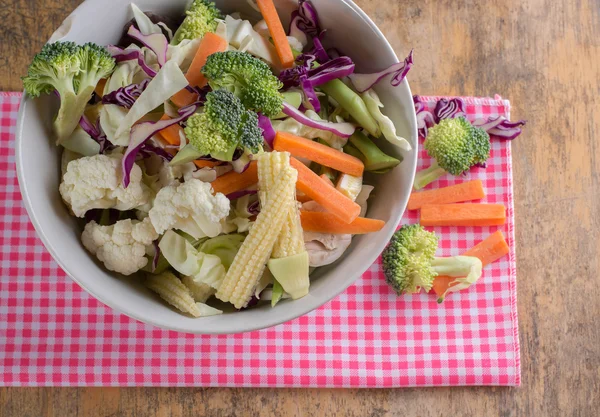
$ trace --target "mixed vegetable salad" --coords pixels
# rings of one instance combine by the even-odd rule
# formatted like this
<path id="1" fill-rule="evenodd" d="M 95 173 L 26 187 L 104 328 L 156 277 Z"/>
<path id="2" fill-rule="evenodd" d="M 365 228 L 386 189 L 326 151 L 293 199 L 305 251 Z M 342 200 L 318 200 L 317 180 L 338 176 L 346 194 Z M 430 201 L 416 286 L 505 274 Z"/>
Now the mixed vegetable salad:
<path id="1" fill-rule="evenodd" d="M 407 140 L 399 136 L 392 121 L 382 113 L 382 104 L 372 87 L 390 74 L 392 85 L 399 85 L 412 65 L 412 54 L 403 62 L 374 74 L 357 74 L 352 59 L 322 45 L 325 34 L 312 3 L 301 0 L 286 32 L 271 0 L 256 1 L 263 19 L 251 22 L 238 13 L 225 15 L 209 0 L 194 0 L 179 21 L 144 12 L 131 3 L 132 16 L 118 45 L 75 44 L 69 41 L 46 44 L 30 65 L 23 84 L 30 97 L 54 93 L 61 101 L 54 123 L 55 142 L 62 147 L 62 179 L 58 190 L 73 215 L 84 220 L 82 243 L 107 269 L 127 276 L 142 271 L 146 285 L 183 313 L 196 317 L 222 313 L 224 301 L 241 310 L 266 299 L 273 307 L 283 298 L 299 299 L 309 292 L 311 271 L 339 259 L 351 243 L 352 235 L 379 231 L 385 222 L 365 217 L 367 201 L 373 187 L 363 183 L 364 172 L 385 173 L 402 162 L 379 149 L 377 142 L 384 139 L 405 150 L 412 149 Z"/>
<path id="2" fill-rule="evenodd" d="M 108 270 L 127 275 L 143 272 L 145 285 L 183 313 L 198 318 L 222 313 L 226 302 L 239 310 L 266 300 L 274 306 L 283 298 L 299 299 L 309 292 L 311 271 L 339 260 L 350 244 L 353 235 L 380 231 L 385 222 L 366 217 L 367 201 L 374 188 L 363 182 L 364 173 L 385 174 L 402 161 L 383 152 L 377 144 L 384 140 L 408 152 L 412 145 L 399 135 L 372 86 L 384 80 L 390 88 L 400 84 L 413 64 L 412 51 L 405 60 L 374 74 L 356 74 L 353 60 L 336 49 L 323 47 L 325 33 L 310 1 L 301 0 L 286 33 L 272 0 L 255 0 L 263 20 L 251 22 L 237 12 L 226 16 L 209 0 L 194 0 L 180 20 L 143 12 L 131 3 L 132 16 L 118 45 L 103 46 L 68 42 L 48 43 L 33 60 L 24 79 L 25 90 L 31 97 L 54 93 L 61 101 L 54 123 L 55 142 L 62 147 L 62 179 L 58 190 L 72 214 L 84 220 L 82 243 Z M 422 225 L 500 223 L 504 218 L 491 208 L 465 210 L 452 204 L 473 199 L 483 192 L 480 184 L 413 194 L 408 208 L 422 209 L 422 224 L 403 227 L 394 237 L 383 256 L 387 280 L 400 295 L 435 288 L 442 300 L 447 292 L 465 288 L 479 278 L 484 263 L 492 259 L 489 243 L 458 258 L 434 258 L 438 238 L 423 229 Z M 424 146 L 437 163 L 417 175 L 416 190 L 445 174 L 461 175 L 475 165 L 484 165 L 490 150 L 490 134 L 512 139 L 521 125 L 502 120 L 468 122 L 459 102 L 441 102 L 434 114 L 427 112 L 415 96 L 420 132 L 427 139 Z M 502 238 L 495 237 L 496 256 L 502 252 Z"/>

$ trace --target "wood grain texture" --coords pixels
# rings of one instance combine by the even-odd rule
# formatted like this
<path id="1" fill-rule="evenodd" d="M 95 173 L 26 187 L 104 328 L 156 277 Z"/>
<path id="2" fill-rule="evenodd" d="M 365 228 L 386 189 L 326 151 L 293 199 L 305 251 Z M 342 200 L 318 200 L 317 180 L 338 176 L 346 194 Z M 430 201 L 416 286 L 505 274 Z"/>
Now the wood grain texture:
<path id="1" fill-rule="evenodd" d="M 599 199 L 600 149 L 597 139 L 600 116 L 600 0 L 406 0 L 402 1 L 356 0 L 382 30 L 401 56 L 414 46 L 416 64 L 409 77 L 414 93 L 493 96 L 497 92 L 513 102 L 513 118 L 525 118 L 529 121 L 524 135 L 515 141 L 513 150 L 515 181 L 518 269 L 518 302 L 522 353 L 522 388 L 444 388 L 388 390 L 157 389 L 86 388 L 82 389 L 0 389 L 0 415 L 5 416 L 182 416 L 199 415 L 222 416 L 318 416 L 333 415 L 356 416 L 547 416 L 597 416 L 600 403 L 600 302 L 598 273 L 600 249 L 600 204 Z M 0 90 L 20 90 L 19 76 L 24 73 L 28 61 L 79 0 L 3 0 L 0 9 Z"/>

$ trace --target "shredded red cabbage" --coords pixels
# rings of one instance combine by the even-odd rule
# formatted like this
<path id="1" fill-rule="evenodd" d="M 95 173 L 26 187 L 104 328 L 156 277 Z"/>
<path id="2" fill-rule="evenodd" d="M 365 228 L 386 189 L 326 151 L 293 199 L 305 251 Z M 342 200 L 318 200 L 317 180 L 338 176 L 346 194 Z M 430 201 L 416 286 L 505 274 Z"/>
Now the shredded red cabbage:
<path id="1" fill-rule="evenodd" d="M 299 86 L 302 88 L 306 101 L 316 112 L 320 111 L 320 104 L 314 88 L 332 80 L 344 77 L 353 73 L 355 65 L 349 57 L 345 56 L 336 58 L 314 68 L 311 67 L 316 58 L 312 55 L 304 55 L 299 56 L 297 60 L 298 65 L 292 68 L 284 70 L 280 73 L 279 78 L 286 88 Z"/>
<path id="2" fill-rule="evenodd" d="M 133 25 L 129 27 L 127 34 L 131 37 L 137 40 L 154 52 L 156 54 L 159 67 L 161 67 L 166 63 L 167 59 L 167 52 L 169 43 L 166 37 L 161 33 L 156 33 L 148 35 L 143 34 Z"/>
<path id="3" fill-rule="evenodd" d="M 122 159 L 123 185 L 125 188 L 129 185 L 130 179 L 130 173 L 138 153 L 148 139 L 158 132 L 172 125 L 177 124 L 188 119 L 192 115 L 196 112 L 200 104 L 196 102 L 188 106 L 178 109 L 179 117 L 165 120 L 160 120 L 156 122 L 144 122 L 134 125 L 131 130 L 129 144 Z"/>
<path id="4" fill-rule="evenodd" d="M 114 149 L 115 146 L 109 141 L 104 133 L 101 128 L 99 118 L 94 125 L 89 121 L 84 114 L 80 119 L 79 123 L 82 129 L 94 140 L 100 145 L 99 153 L 103 154 L 108 151 Z"/>
<path id="5" fill-rule="evenodd" d="M 234 200 L 238 199 L 247 195 L 255 195 L 257 192 L 257 190 L 243 190 L 234 192 L 230 193 L 225 196 L 230 200 Z"/>
<path id="6" fill-rule="evenodd" d="M 391 81 L 392 86 L 398 86 L 403 81 L 413 64 L 413 51 L 412 49 L 403 62 L 396 63 L 381 71 L 374 73 L 364 74 L 352 73 L 349 77 L 357 91 L 361 93 L 370 89 L 382 79 L 388 75 L 393 74 Z"/>
<path id="7" fill-rule="evenodd" d="M 345 122 L 343 123 L 337 123 L 321 120 L 320 121 L 311 119 L 302 112 L 289 104 L 284 102 L 283 112 L 300 123 L 313 128 L 331 132 L 340 137 L 347 138 L 353 134 L 356 128 L 353 124 Z"/>
<path id="8" fill-rule="evenodd" d="M 330 58 L 327 52 L 324 48 L 321 42 L 324 36 L 326 31 L 324 30 L 319 33 L 319 35 L 312 38 L 313 43 L 313 47 L 309 53 L 309 54 L 314 55 L 318 62 L 324 63 L 330 60 Z"/>
<path id="9" fill-rule="evenodd" d="M 275 138 L 276 133 L 269 118 L 258 112 L 258 124 L 260 129 L 262 129 L 262 135 L 265 141 L 272 150 L 273 147 L 273 142 Z"/>
<path id="10" fill-rule="evenodd" d="M 153 154 L 154 154 L 166 161 L 169 162 L 173 159 L 173 155 L 168 152 L 164 149 L 159 146 L 156 146 L 149 141 L 146 141 L 142 146 L 139 151 L 144 157 L 148 157 Z"/>
<path id="11" fill-rule="evenodd" d="M 306 45 L 307 37 L 316 37 L 321 31 L 319 25 L 319 21 L 317 13 L 311 2 L 307 0 L 299 0 L 298 9 L 292 12 L 289 31 L 289 35 L 298 39 Z"/>
<path id="12" fill-rule="evenodd" d="M 252 214 L 253 215 L 258 215 L 260 212 L 260 202 L 261 201 L 257 200 L 248 205 L 247 209 L 248 213 Z"/>
<path id="13" fill-rule="evenodd" d="M 417 120 L 418 133 L 421 138 L 426 138 L 427 136 L 428 128 L 432 127 L 435 123 L 434 117 L 432 113 L 426 110 L 424 104 L 418 95 L 414 95 L 413 98 Z"/>
<path id="14" fill-rule="evenodd" d="M 427 137 L 427 129 L 444 119 L 460 117 L 466 117 L 466 106 L 464 100 L 458 97 L 451 99 L 442 98 L 437 101 L 433 114 L 425 109 L 425 106 L 418 95 L 413 96 L 419 132 L 419 136 L 423 138 Z M 502 115 L 497 117 L 491 117 L 487 120 L 483 119 L 477 119 L 470 123 L 475 127 L 481 128 L 489 134 L 491 139 L 510 140 L 514 139 L 522 133 L 521 127 L 526 124 L 526 120 L 520 120 L 515 122 L 511 122 Z M 485 164 L 480 164 L 480 166 L 485 168 Z"/>
<path id="15" fill-rule="evenodd" d="M 464 101 L 461 98 L 457 97 L 449 100 L 445 98 L 441 98 L 437 103 L 433 113 L 434 118 L 436 123 L 438 123 L 444 119 L 462 117 L 466 117 L 466 109 Z"/>
<path id="16" fill-rule="evenodd" d="M 503 140 L 512 140 L 522 133 L 521 127 L 526 124 L 526 120 L 521 120 L 514 122 L 510 121 L 502 116 L 497 117 L 490 117 L 486 123 L 483 119 L 476 119 L 472 124 L 477 127 L 484 129 L 490 136 L 490 138 L 495 138 Z"/>
<path id="17" fill-rule="evenodd" d="M 124 50 L 116 46 L 110 45 L 106 47 L 109 52 L 115 59 L 117 63 L 126 61 L 131 60 L 137 60 L 139 65 L 142 69 L 149 77 L 153 78 L 157 73 L 156 71 L 146 64 L 142 51 L 135 49 L 126 49 Z"/>
<path id="18" fill-rule="evenodd" d="M 130 109 L 141 94 L 145 90 L 151 79 L 145 79 L 138 84 L 133 84 L 123 87 L 119 88 L 116 90 L 103 96 L 102 99 L 102 104 L 113 104 L 121 106 L 125 108 Z"/>

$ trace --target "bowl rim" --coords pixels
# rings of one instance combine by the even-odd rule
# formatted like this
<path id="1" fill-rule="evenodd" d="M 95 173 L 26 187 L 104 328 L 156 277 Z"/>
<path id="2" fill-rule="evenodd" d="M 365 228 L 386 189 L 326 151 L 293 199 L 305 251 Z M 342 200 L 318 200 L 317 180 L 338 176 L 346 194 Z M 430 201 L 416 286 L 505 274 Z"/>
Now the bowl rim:
<path id="1" fill-rule="evenodd" d="M 22 136 L 24 121 L 24 113 L 29 96 L 23 91 L 19 106 L 15 136 L 15 159 L 18 183 L 25 208 L 37 234 L 53 259 L 68 276 L 96 300 L 118 312 L 138 321 L 163 329 L 185 333 L 214 335 L 223 334 L 236 334 L 269 328 L 292 320 L 305 315 L 324 305 L 345 291 L 363 275 L 377 259 L 398 226 L 405 212 L 408 201 L 404 201 L 404 206 L 397 210 L 395 218 L 391 219 L 388 223 L 393 222 L 394 227 L 389 229 L 388 235 L 381 237 L 374 249 L 372 259 L 365 259 L 364 266 L 359 269 L 335 291 L 324 297 L 312 298 L 301 311 L 290 313 L 290 309 L 273 314 L 271 318 L 263 321 L 257 325 L 253 325 L 251 321 L 240 321 L 237 329 L 220 331 L 216 330 L 202 330 L 190 329 L 183 325 L 158 323 L 131 310 L 125 305 L 121 305 L 114 302 L 109 298 L 97 295 L 85 285 L 84 281 L 79 279 L 65 266 L 55 250 L 50 238 L 46 235 L 35 214 L 24 179 L 24 167 L 22 161 Z M 384 42 L 384 46 L 391 55 L 396 63 L 400 62 L 394 50 L 385 36 L 377 26 L 365 12 L 351 0 L 339 0 L 357 13 L 360 17 Z M 411 133 L 417 140 L 413 145 L 413 158 L 417 160 L 419 149 L 416 114 L 413 107 L 410 115 L 414 128 Z M 79 10 L 85 7 L 89 7 L 89 3 L 85 0 L 65 18 L 64 22 L 69 22 L 76 17 Z M 404 80 L 409 94 L 412 98 L 412 93 L 407 76 Z M 410 183 L 414 182 L 415 169 L 411 173 Z"/>

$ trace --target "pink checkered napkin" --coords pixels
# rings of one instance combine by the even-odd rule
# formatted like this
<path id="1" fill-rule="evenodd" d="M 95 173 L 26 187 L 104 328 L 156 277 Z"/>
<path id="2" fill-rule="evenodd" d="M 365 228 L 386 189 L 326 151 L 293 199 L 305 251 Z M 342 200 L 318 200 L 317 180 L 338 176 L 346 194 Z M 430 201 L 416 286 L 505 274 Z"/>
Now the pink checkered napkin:
<path id="1" fill-rule="evenodd" d="M 520 385 L 519 346 L 517 321 L 513 198 L 510 142 L 494 141 L 487 169 L 474 169 L 468 177 L 482 179 L 486 190 L 486 203 L 504 203 L 508 208 L 508 223 L 502 228 L 511 249 L 510 255 L 486 267 L 478 283 L 465 291 L 451 294 L 441 306 L 432 293 L 398 297 L 385 285 L 379 260 L 353 286 L 321 308 L 295 320 L 269 329 L 236 335 L 198 336 L 168 331 L 143 324 L 107 308 L 86 293 L 60 270 L 37 237 L 22 204 L 15 173 L 13 143 L 20 93 L 1 93 L 0 98 L 0 385 L 25 386 L 208 386 L 391 387 L 458 385 Z M 443 255 L 459 255 L 497 229 L 493 227 L 441 227 L 436 230 L 441 236 L 440 247 Z M 509 115 L 509 101 L 497 99 L 466 99 L 469 118 Z M 464 180 L 446 176 L 433 186 L 447 186 Z M 418 215 L 410 211 L 403 221 L 416 223 Z M 420 167 L 430 164 L 425 152 L 421 151 Z M 423 98 L 432 106 L 435 98 Z"/>

